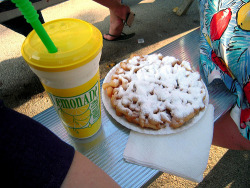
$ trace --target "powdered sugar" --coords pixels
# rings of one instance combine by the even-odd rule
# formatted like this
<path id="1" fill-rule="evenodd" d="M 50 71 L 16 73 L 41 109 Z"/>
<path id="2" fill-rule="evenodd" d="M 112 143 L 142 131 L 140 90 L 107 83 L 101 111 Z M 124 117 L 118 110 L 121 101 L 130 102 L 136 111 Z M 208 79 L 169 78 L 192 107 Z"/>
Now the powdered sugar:
<path id="1" fill-rule="evenodd" d="M 121 100 L 129 102 L 132 97 L 136 96 L 140 96 L 141 111 L 145 115 L 146 113 L 150 117 L 156 120 L 160 120 L 160 114 L 154 114 L 154 111 L 158 109 L 158 106 L 164 106 L 167 108 L 172 109 L 172 113 L 174 113 L 176 117 L 181 118 L 185 117 L 188 114 L 193 113 L 194 109 L 204 108 L 204 104 L 203 100 L 205 96 L 205 91 L 204 86 L 202 89 L 203 84 L 200 80 L 200 75 L 196 72 L 191 72 L 190 64 L 186 61 L 182 62 L 179 66 L 178 60 L 173 57 L 164 57 L 161 61 L 159 58 L 159 54 L 155 54 L 150 56 L 145 56 L 145 60 L 140 60 L 138 55 L 135 57 L 128 61 L 130 71 L 126 71 L 124 75 L 123 74 L 119 75 L 122 77 L 125 76 L 131 79 L 131 81 L 127 90 L 119 90 L 119 94 L 124 98 Z M 136 68 L 140 68 L 136 73 L 134 72 Z M 139 61 L 140 65 L 138 67 L 137 65 Z"/>
<path id="2" fill-rule="evenodd" d="M 125 60 L 122 62 L 126 63 L 128 70 L 114 74 L 118 80 L 122 82 L 120 86 L 114 89 L 114 93 L 120 98 L 116 102 L 117 107 L 127 111 L 131 116 L 134 112 L 138 112 L 140 117 L 143 117 L 158 122 L 162 125 L 167 126 L 174 119 L 182 119 L 198 110 L 206 108 L 205 107 L 204 99 L 206 98 L 206 89 L 203 82 L 200 79 L 199 73 L 193 72 L 190 65 L 187 61 L 179 62 L 176 58 L 168 56 L 163 58 L 161 54 L 154 54 L 141 57 L 136 56 L 128 60 L 130 61 Z"/>

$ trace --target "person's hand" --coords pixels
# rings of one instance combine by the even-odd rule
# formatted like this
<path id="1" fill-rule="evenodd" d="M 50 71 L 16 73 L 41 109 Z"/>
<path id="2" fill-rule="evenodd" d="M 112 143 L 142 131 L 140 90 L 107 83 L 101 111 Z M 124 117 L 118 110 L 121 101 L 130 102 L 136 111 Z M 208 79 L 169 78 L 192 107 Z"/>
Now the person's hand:
<path id="1" fill-rule="evenodd" d="M 124 5 L 121 5 L 117 7 L 112 10 L 116 16 L 117 16 L 123 20 L 125 21 L 127 17 L 127 16 L 130 12 L 130 8 L 128 6 Z"/>

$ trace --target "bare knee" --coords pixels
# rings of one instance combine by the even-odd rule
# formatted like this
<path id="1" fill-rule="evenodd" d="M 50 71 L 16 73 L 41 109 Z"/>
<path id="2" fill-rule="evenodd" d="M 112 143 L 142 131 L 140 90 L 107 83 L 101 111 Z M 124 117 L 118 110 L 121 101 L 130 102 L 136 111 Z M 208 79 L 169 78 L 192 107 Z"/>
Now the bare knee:
<path id="1" fill-rule="evenodd" d="M 234 150 L 250 150 L 250 141 L 249 141 L 241 135 L 237 126 L 230 116 L 230 114 L 228 111 L 227 113 L 220 118 L 220 119 L 215 122 L 214 127 L 213 141 L 212 144 L 218 146 Z"/>

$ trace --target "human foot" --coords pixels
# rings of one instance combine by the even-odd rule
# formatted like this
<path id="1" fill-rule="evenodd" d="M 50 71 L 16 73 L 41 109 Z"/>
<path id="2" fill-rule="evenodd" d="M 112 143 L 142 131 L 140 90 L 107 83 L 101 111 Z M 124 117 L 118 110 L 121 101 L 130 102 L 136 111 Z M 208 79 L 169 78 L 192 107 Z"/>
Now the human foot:
<path id="1" fill-rule="evenodd" d="M 110 9 L 110 23 L 109 34 L 105 34 L 104 33 L 103 38 L 110 41 L 116 40 L 118 37 L 122 37 L 122 32 L 124 27 L 125 21 L 129 27 L 132 23 L 134 18 L 134 14 L 132 12 L 130 15 L 130 9 L 128 6 L 122 5 L 118 8 L 113 10 Z M 129 38 L 133 37 L 130 35 L 129 35 L 130 36 Z M 134 32 L 133 35 L 134 37 Z M 123 35 L 124 37 L 124 34 Z"/>
<path id="2" fill-rule="evenodd" d="M 121 35 L 122 31 L 123 31 L 124 25 L 122 19 L 115 15 L 110 15 L 110 23 L 109 34 L 104 34 L 103 38 L 110 41 L 114 40 Z"/>

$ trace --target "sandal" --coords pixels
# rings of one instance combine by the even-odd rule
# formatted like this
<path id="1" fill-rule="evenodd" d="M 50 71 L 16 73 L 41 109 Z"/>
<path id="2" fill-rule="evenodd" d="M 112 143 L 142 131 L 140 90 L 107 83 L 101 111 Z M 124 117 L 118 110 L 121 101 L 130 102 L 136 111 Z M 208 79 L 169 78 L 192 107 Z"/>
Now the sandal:
<path id="1" fill-rule="evenodd" d="M 135 16 L 135 13 L 131 12 L 129 13 L 128 13 L 125 22 L 124 20 L 124 25 L 126 25 L 130 27 L 132 26 Z"/>
<path id="2" fill-rule="evenodd" d="M 135 33 L 127 34 L 126 34 L 122 32 L 121 35 L 118 36 L 116 35 L 109 34 L 109 33 L 105 35 L 108 35 L 115 38 L 116 39 L 110 40 L 109 40 L 103 37 L 104 40 L 109 41 L 118 41 L 127 40 L 131 38 L 135 35 Z"/>

